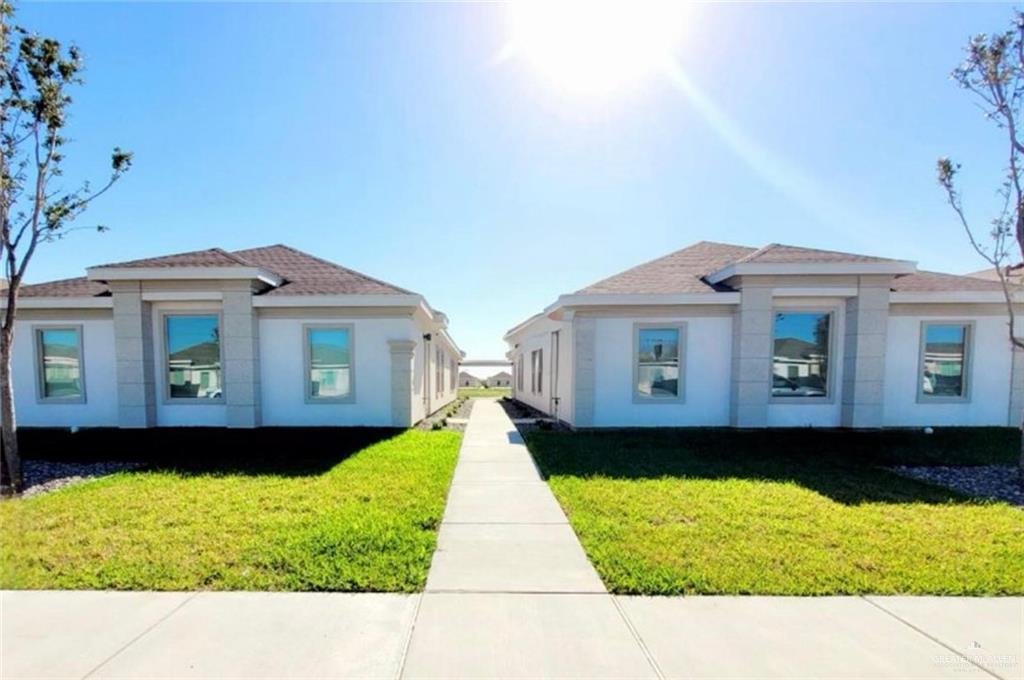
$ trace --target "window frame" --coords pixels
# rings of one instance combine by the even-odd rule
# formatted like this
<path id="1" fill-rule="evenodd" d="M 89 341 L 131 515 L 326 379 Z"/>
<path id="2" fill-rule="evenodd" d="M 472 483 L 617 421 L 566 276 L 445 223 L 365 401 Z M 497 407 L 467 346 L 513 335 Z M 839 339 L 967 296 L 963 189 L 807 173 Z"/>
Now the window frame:
<path id="1" fill-rule="evenodd" d="M 354 324 L 346 323 L 319 322 L 321 323 L 304 323 L 302 327 L 303 349 L 303 368 L 304 372 L 303 379 L 304 403 L 312 405 L 323 404 L 349 404 L 355 402 L 356 388 L 356 354 Z M 311 334 L 312 330 L 345 330 L 348 334 L 349 356 L 349 393 L 342 397 L 313 397 L 312 392 L 312 382 L 311 378 L 312 366 L 312 357 Z"/>
<path id="2" fill-rule="evenodd" d="M 975 333 L 975 321 L 958 319 L 930 319 L 919 322 L 919 352 L 915 375 L 916 379 L 916 404 L 954 404 L 971 403 L 972 397 L 973 363 L 972 359 Z M 964 328 L 964 344 L 962 394 L 958 396 L 931 396 L 923 391 L 923 377 L 925 361 L 926 341 L 926 334 L 928 326 L 960 326 Z"/>
<path id="3" fill-rule="evenodd" d="M 836 376 L 840 363 L 837 363 L 838 351 L 838 337 L 844 330 L 839 327 L 839 306 L 810 306 L 806 307 L 794 306 L 773 307 L 771 311 L 771 327 L 769 333 L 769 384 L 769 404 L 803 404 L 834 405 L 836 401 Z M 828 373 L 826 377 L 826 394 L 822 397 L 801 396 L 803 397 L 780 397 L 772 394 L 774 374 L 775 315 L 780 314 L 824 314 L 829 316 L 828 363 Z"/>
<path id="4" fill-rule="evenodd" d="M 525 361 L 523 352 L 518 354 L 517 361 L 516 381 L 515 384 L 517 393 L 524 392 L 525 379 L 524 378 L 524 370 Z"/>
<path id="5" fill-rule="evenodd" d="M 159 341 L 161 345 L 162 366 L 160 367 L 162 388 L 162 403 L 166 405 L 192 405 L 203 406 L 222 405 L 226 404 L 226 391 L 223 334 L 223 314 L 221 309 L 198 309 L 194 310 L 167 310 L 159 312 Z M 221 376 L 221 397 L 212 399 L 172 397 L 170 393 L 170 367 L 167 319 L 173 317 L 217 317 L 219 359 Z"/>
<path id="6" fill-rule="evenodd" d="M 634 404 L 685 404 L 686 383 L 685 378 L 686 374 L 685 367 L 687 352 L 687 336 L 688 324 L 684 321 L 676 321 L 671 323 L 649 322 L 634 322 L 633 327 L 633 337 L 631 361 L 632 365 L 632 400 Z M 641 330 L 676 330 L 678 334 L 678 366 L 677 395 L 670 397 L 655 397 L 642 394 L 638 389 L 639 375 L 639 338 Z"/>
<path id="7" fill-rule="evenodd" d="M 84 348 L 84 324 L 40 324 L 31 326 L 33 336 L 36 383 L 36 400 L 38 404 L 52 405 L 57 404 L 85 404 L 87 401 Z M 42 336 L 44 331 L 74 331 L 77 337 L 77 341 L 81 395 L 74 397 L 47 397 L 45 391 L 45 374 L 43 362 L 44 355 L 43 350 Z"/>

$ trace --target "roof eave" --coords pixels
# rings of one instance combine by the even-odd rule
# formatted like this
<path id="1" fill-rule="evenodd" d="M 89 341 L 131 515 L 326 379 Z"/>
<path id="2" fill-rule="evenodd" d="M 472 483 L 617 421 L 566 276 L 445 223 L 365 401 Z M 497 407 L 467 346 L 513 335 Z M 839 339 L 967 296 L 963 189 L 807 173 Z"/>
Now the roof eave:
<path id="1" fill-rule="evenodd" d="M 807 262 L 785 263 L 739 262 L 730 264 L 709 274 L 705 279 L 712 284 L 717 284 L 737 276 L 780 275 L 903 275 L 917 273 L 916 263 L 911 261 L 892 260 L 881 262 Z"/>
<path id="2" fill-rule="evenodd" d="M 977 303 L 1005 303 L 1006 299 L 1002 291 L 996 290 L 988 291 L 895 291 L 890 294 L 890 303 L 960 303 L 964 304 Z M 1012 292 L 1014 302 L 1024 302 L 1024 290 Z"/>
<path id="3" fill-rule="evenodd" d="M 235 266 L 213 267 L 101 267 L 87 267 L 87 276 L 90 280 L 103 282 L 131 280 L 259 280 L 273 287 L 279 287 L 285 279 L 266 269 L 259 267 Z"/>
<path id="4" fill-rule="evenodd" d="M 18 309 L 107 309 L 113 307 L 113 298 L 109 296 L 69 296 L 65 297 L 55 296 L 41 296 L 35 297 L 19 296 L 17 304 Z M 5 309 L 7 305 L 6 297 L 0 301 L 0 308 Z"/>
<path id="5" fill-rule="evenodd" d="M 327 294 L 297 295 L 275 294 L 275 295 L 253 296 L 253 306 L 265 308 L 314 307 L 418 307 L 424 302 L 422 296 L 414 294 Z"/>

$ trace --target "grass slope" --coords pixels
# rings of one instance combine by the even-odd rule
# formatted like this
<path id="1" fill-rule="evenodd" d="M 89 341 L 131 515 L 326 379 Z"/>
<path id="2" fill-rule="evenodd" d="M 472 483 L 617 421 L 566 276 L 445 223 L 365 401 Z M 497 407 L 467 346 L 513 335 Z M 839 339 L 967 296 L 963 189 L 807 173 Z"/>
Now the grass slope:
<path id="1" fill-rule="evenodd" d="M 256 455 L 208 464 L 161 466 L 148 471 L 124 473 L 34 498 L 0 502 L 0 588 L 351 591 L 418 591 L 424 586 L 461 436 L 451 432 L 423 432 L 322 430 L 316 435 L 295 434 L 281 456 Z M 285 435 L 262 433 L 267 445 Z"/>
<path id="2" fill-rule="evenodd" d="M 1016 431 L 989 431 L 940 433 L 927 440 L 911 432 L 860 434 L 831 432 L 750 433 L 699 431 L 568 433 L 536 432 L 528 436 L 529 446 L 600 575 L 612 592 L 640 594 L 751 594 L 806 595 L 877 593 L 984 595 L 1024 594 L 1024 512 L 1005 504 L 971 501 L 946 490 L 897 476 L 876 466 L 880 463 L 920 462 L 976 463 L 1013 460 Z"/>

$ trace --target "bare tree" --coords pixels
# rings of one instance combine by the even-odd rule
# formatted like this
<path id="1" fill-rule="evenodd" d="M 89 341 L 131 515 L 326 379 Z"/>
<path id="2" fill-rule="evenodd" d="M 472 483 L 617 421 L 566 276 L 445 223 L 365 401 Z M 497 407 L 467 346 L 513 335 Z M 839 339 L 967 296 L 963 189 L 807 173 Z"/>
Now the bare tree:
<path id="1" fill-rule="evenodd" d="M 14 23 L 14 6 L 7 0 L 0 1 L 0 173 L 0 258 L 7 284 L 2 291 L 6 306 L 0 319 L 0 417 L 3 454 L 0 458 L 0 492 L 7 494 L 19 492 L 23 484 L 17 437 L 14 391 L 11 367 L 19 292 L 27 270 L 39 245 L 62 238 L 73 230 L 72 223 L 94 199 L 106 192 L 130 168 L 132 155 L 115 147 L 111 161 L 111 174 L 104 185 L 93 191 L 88 182 L 66 191 L 60 184 L 67 140 L 63 135 L 71 100 L 68 89 L 81 83 L 82 59 L 74 45 L 65 50 L 57 40 L 35 36 Z M 103 232 L 103 226 L 92 227 Z"/>
<path id="2" fill-rule="evenodd" d="M 1006 134 L 1006 162 L 1004 179 L 998 190 L 999 201 L 985 237 L 967 217 L 955 182 L 960 166 L 947 158 L 940 158 L 937 163 L 938 180 L 959 220 L 973 249 L 994 269 L 1001 285 L 1009 317 L 1008 330 L 1009 341 L 1015 350 L 1024 350 L 1024 339 L 1015 333 L 1015 285 L 1011 283 L 1014 273 L 1024 269 L 1024 180 L 1021 175 L 1024 170 L 1024 138 L 1020 127 L 1023 122 L 1021 105 L 1024 100 L 1024 13 L 1017 11 L 1011 29 L 995 35 L 980 34 L 971 38 L 966 48 L 966 58 L 951 74 L 954 81 L 972 95 L 987 118 Z M 1020 465 L 1024 471 L 1024 419 L 1021 423 L 1022 434 Z"/>

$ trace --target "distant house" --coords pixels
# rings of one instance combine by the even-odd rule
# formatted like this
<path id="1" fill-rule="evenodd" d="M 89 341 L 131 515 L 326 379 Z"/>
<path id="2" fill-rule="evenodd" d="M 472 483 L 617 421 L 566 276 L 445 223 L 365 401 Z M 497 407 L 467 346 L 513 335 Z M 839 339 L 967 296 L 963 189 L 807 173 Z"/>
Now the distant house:
<path id="1" fill-rule="evenodd" d="M 465 372 L 460 372 L 458 378 L 460 387 L 476 388 L 479 387 L 483 384 L 481 380 L 476 377 Z"/>
<path id="2" fill-rule="evenodd" d="M 24 286 L 21 290 L 13 365 L 18 423 L 27 426 L 94 426 L 136 428 L 171 426 L 410 426 L 452 401 L 456 397 L 458 363 L 463 355 L 449 335 L 447 318 L 418 294 L 281 244 L 232 252 L 218 248 L 91 267 L 83 277 Z"/>
<path id="3" fill-rule="evenodd" d="M 725 426 L 747 428 L 807 426 L 865 428 L 923 426 L 1017 426 L 1024 408 L 1024 352 L 1014 351 L 1007 332 L 1008 316 L 1003 292 L 993 273 L 965 276 L 918 270 L 915 262 L 775 244 L 757 248 L 702 241 L 560 297 L 504 335 L 514 368 L 513 397 L 577 428 Z M 1015 288 L 1017 333 L 1024 334 L 1024 288 Z"/>
<path id="4" fill-rule="evenodd" d="M 510 373 L 502 371 L 486 379 L 485 382 L 486 386 L 490 388 L 494 388 L 498 387 L 503 388 L 511 386 L 512 378 Z"/>

